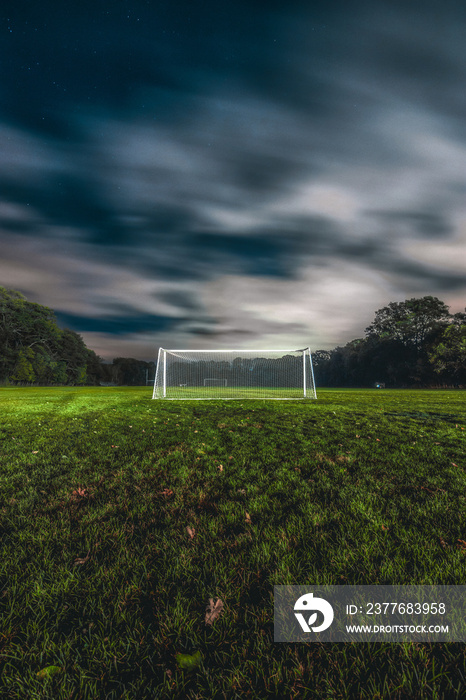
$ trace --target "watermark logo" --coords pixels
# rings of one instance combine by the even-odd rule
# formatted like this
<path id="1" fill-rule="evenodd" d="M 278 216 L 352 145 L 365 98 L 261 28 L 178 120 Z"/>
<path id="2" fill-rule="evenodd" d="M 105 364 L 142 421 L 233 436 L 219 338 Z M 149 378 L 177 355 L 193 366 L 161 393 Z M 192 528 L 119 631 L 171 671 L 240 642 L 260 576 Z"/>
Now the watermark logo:
<path id="1" fill-rule="evenodd" d="M 313 583 L 305 585 L 290 585 L 274 586 L 274 642 L 332 643 L 337 642 L 391 642 L 395 643 L 410 642 L 466 642 L 466 586 L 430 585 L 334 585 Z"/>
<path id="2" fill-rule="evenodd" d="M 334 617 L 334 612 L 332 606 L 327 601 L 322 598 L 314 598 L 313 593 L 306 593 L 298 598 L 294 606 L 295 616 L 304 632 L 308 633 L 312 632 L 320 632 L 329 628 L 333 621 Z M 318 616 L 317 612 L 312 612 L 317 611 L 323 614 L 323 622 L 318 626 L 314 626 L 317 620 Z M 308 613 L 312 611 L 308 618 L 307 622 L 302 612 Z"/>

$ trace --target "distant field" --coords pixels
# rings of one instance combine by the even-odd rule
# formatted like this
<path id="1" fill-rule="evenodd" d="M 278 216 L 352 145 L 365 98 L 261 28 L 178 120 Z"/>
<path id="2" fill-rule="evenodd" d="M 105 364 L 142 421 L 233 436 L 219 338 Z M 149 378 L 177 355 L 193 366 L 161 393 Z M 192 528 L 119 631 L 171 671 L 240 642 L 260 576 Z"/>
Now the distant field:
<path id="1" fill-rule="evenodd" d="M 273 586 L 283 584 L 466 584 L 466 394 L 460 391 L 318 390 L 318 401 L 151 401 L 152 388 L 109 388 L 0 388 L 0 698 L 28 700 L 195 698 L 359 698 L 363 699 L 466 698 L 466 653 L 464 644 L 277 644 L 273 642 Z M 204 623 L 208 598 L 223 600 L 224 612 L 210 627 Z M 180 668 L 180 656 L 200 651 L 200 663 L 191 671 Z M 43 680 L 37 673 L 53 665 L 57 675 Z"/>

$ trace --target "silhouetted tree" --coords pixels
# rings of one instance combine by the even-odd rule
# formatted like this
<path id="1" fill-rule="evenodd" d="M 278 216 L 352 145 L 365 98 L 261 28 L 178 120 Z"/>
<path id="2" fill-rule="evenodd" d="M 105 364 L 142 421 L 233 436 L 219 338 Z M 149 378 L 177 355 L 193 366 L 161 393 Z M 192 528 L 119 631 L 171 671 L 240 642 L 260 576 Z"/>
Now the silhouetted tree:
<path id="1" fill-rule="evenodd" d="M 57 325 L 54 312 L 47 307 L 28 301 L 20 292 L 0 287 L 0 380 L 7 381 L 47 384 L 71 384 L 98 383 L 99 367 L 100 360 L 93 351 L 86 348 L 82 337 L 69 329 L 61 330 Z"/>
<path id="2" fill-rule="evenodd" d="M 365 330 L 366 335 L 381 338 L 387 337 L 394 340 L 400 340 L 404 345 L 417 347 L 421 347 L 436 334 L 440 333 L 451 321 L 451 317 L 448 307 L 436 297 L 426 296 L 420 299 L 412 299 L 401 302 L 392 302 L 387 306 L 377 311 L 374 321 Z"/>

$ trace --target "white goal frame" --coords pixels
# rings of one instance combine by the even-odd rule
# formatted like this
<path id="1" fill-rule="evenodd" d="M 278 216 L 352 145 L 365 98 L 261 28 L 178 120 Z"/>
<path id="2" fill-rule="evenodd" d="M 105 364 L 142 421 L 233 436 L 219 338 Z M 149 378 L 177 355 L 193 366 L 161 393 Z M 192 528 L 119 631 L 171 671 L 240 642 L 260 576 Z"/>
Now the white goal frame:
<path id="1" fill-rule="evenodd" d="M 317 399 L 311 351 L 308 347 L 300 350 L 253 349 L 237 350 L 172 350 L 159 348 L 153 390 L 152 399 L 181 400 L 218 400 L 249 399 L 282 400 Z M 205 384 L 206 380 L 222 382 L 213 387 Z M 200 365 L 208 362 L 213 363 L 214 369 L 209 372 L 209 367 Z M 211 377 L 217 371 L 221 376 L 221 370 L 229 376 Z M 209 353 L 216 358 L 203 360 Z M 188 377 L 191 367 L 194 375 Z M 235 381 L 231 382 L 231 376 Z"/>

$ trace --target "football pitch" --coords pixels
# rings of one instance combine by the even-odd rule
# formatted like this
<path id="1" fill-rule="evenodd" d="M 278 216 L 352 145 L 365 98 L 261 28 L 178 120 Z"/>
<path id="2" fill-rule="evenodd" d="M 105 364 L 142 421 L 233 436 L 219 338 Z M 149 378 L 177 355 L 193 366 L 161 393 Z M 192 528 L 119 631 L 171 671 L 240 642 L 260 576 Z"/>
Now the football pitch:
<path id="1" fill-rule="evenodd" d="M 464 584 L 466 567 L 466 405 L 463 391 L 317 390 L 317 400 L 169 401 L 152 399 L 152 387 L 78 388 L 0 388 L 0 698 L 101 699 L 321 698 L 346 699 L 465 698 L 466 658 L 465 643 L 274 643 L 274 585 L 391 585 Z M 210 601 L 223 611 L 208 625 L 205 610 Z"/>

